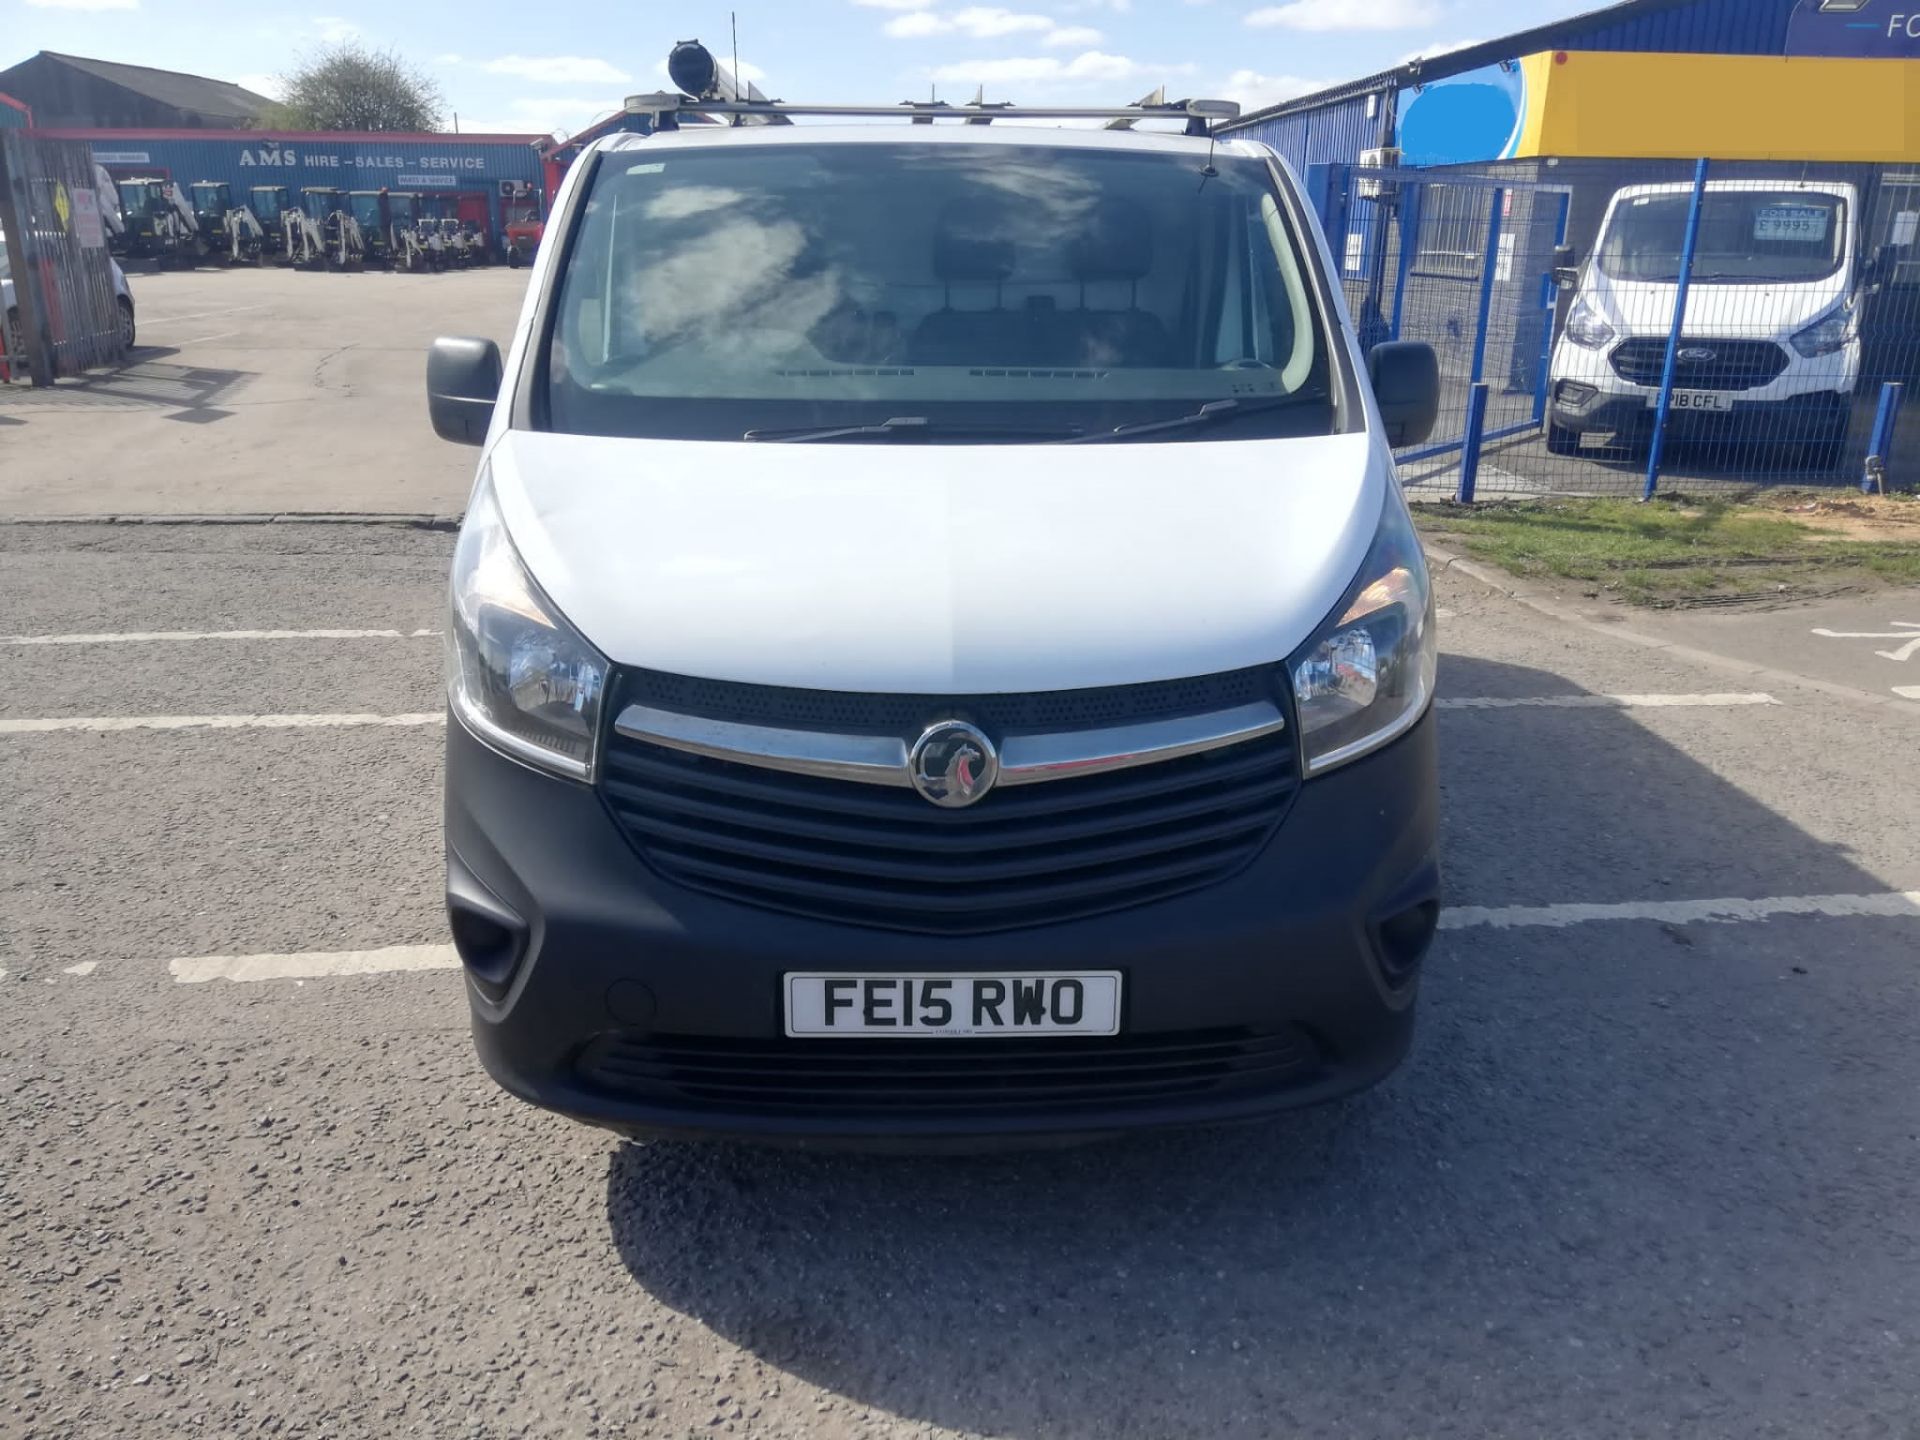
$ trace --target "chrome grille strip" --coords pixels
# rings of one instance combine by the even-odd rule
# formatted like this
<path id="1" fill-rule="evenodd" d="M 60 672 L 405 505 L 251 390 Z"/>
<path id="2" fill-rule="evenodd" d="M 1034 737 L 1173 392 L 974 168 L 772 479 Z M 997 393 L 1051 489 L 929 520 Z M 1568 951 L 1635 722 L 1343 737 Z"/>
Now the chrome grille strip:
<path id="1" fill-rule="evenodd" d="M 1104 773 L 1173 760 L 1271 735 L 1286 728 L 1280 708 L 1269 702 L 1256 702 L 1221 712 L 1145 722 L 1098 730 L 1046 735 L 1011 735 L 1002 743 L 998 784 L 1018 785 Z"/>
<path id="2" fill-rule="evenodd" d="M 614 729 L 625 737 L 700 756 L 785 772 L 874 785 L 910 787 L 908 742 L 900 737 L 793 730 L 691 716 L 633 703 L 620 711 Z M 1165 762 L 1275 734 L 1286 728 L 1283 712 L 1272 702 L 1256 702 L 1224 711 L 1077 732 L 1008 735 L 1000 745 L 999 785 L 1017 785 L 1088 776 Z"/>
<path id="3" fill-rule="evenodd" d="M 615 720 L 615 731 L 626 737 L 695 755 L 787 772 L 869 784 L 909 787 L 908 744 L 898 737 L 790 730 L 686 715 L 634 704 L 623 709 Z"/>

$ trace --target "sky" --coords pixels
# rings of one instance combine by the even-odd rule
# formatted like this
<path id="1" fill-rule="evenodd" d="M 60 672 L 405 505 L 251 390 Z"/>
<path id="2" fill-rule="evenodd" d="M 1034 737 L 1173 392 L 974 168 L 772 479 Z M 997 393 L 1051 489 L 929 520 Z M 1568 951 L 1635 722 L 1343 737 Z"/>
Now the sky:
<path id="1" fill-rule="evenodd" d="M 400 53 L 435 78 L 465 133 L 570 133 L 617 109 L 626 94 L 666 88 L 664 57 L 676 39 L 699 38 L 721 55 L 730 50 L 729 11 L 737 13 L 742 70 L 772 96 L 797 101 L 886 103 L 929 95 L 964 102 L 982 85 L 988 99 L 1044 104 L 1125 104 L 1164 83 L 1170 97 L 1226 97 L 1253 109 L 1397 64 L 1597 7 L 1603 0 L 1262 0 L 1010 0 L 1002 6 L 959 0 L 578 0 L 557 4 L 484 0 L 314 0 L 320 15 L 216 0 L 0 0 L 0 69 L 43 49 L 214 75 L 272 95 L 286 70 L 332 43 L 347 39 Z"/>

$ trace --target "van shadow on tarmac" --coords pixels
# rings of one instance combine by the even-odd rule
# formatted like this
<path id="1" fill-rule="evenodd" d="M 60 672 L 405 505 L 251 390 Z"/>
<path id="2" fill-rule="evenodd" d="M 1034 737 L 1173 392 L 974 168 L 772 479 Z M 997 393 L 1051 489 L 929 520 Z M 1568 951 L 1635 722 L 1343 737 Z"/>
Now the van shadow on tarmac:
<path id="1" fill-rule="evenodd" d="M 863 1409 L 1018 1440 L 1309 1435 L 1860 1434 L 1916 1414 L 1912 1347 L 1920 1341 L 1919 1226 L 1912 1191 L 1920 1064 L 1896 1016 L 1920 1013 L 1912 920 L 1786 918 L 1766 924 L 1662 926 L 1647 921 L 1444 933 L 1429 964 L 1415 1055 L 1387 1085 L 1349 1101 L 1237 1129 L 1160 1136 L 1087 1149 L 979 1159 L 905 1159 L 676 1145 L 620 1145 L 610 1158 L 606 1200 L 613 1241 L 635 1284 L 757 1358 Z M 1620 711 L 1515 710 L 1442 716 L 1450 905 L 1874 892 L 1883 883 Z M 1447 656 L 1442 693 L 1519 696 L 1579 692 L 1552 673 Z M 1768 710 L 1718 768 L 1783 764 L 1781 715 Z M 1699 717 L 1708 740 L 1734 732 L 1734 711 Z"/>
<path id="2" fill-rule="evenodd" d="M 166 347 L 135 347 L 135 359 L 116 369 L 94 371 L 39 390 L 25 384 L 0 386 L 0 423 L 23 423 L 31 413 L 91 409 L 163 411 L 163 418 L 194 424 L 216 422 L 233 414 L 215 404 L 254 378 L 253 372 L 166 363 L 166 358 L 182 352 Z"/>

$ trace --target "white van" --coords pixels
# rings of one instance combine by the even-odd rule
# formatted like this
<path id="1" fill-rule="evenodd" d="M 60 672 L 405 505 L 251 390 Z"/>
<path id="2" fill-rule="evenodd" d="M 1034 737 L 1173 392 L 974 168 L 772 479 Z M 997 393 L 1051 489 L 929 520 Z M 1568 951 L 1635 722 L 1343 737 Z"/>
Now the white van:
<path id="1" fill-rule="evenodd" d="M 698 125 L 595 141 L 563 183 L 505 362 L 489 340 L 440 340 L 428 365 L 435 428 L 483 450 L 451 577 L 446 825 L 448 906 L 483 1063 L 515 1095 L 624 1132 L 968 1142 L 1234 1119 L 1347 1092 L 1385 1076 L 1408 1047 L 1418 976 L 1438 915 L 1434 604 L 1391 452 L 1426 435 L 1439 399 L 1432 350 L 1408 344 L 1360 354 L 1324 240 L 1297 183 L 1264 145 L 1225 137 L 1021 125 L 1039 112 L 940 107 L 959 123 L 834 124 Z"/>
<path id="2" fill-rule="evenodd" d="M 20 338 L 20 317 L 5 232 L 0 229 L 0 360 L 9 360 L 16 366 L 25 366 L 24 340 Z M 117 261 L 110 260 L 110 274 L 115 294 L 119 333 L 123 348 L 129 351 L 133 348 L 137 336 L 134 300 L 125 275 Z"/>
<path id="3" fill-rule="evenodd" d="M 1697 251 L 1676 363 L 1670 433 L 1679 438 L 1712 437 L 1799 444 L 1821 463 L 1836 462 L 1847 435 L 1861 364 L 1859 318 L 1863 281 L 1857 246 L 1859 195 L 1848 183 L 1741 180 L 1708 181 L 1703 200 Z M 1610 202 L 1596 248 L 1585 267 L 1551 366 L 1548 445 L 1555 453 L 1574 454 L 1592 434 L 1629 443 L 1649 436 L 1662 383 L 1693 186 L 1677 183 L 1624 187 Z"/>

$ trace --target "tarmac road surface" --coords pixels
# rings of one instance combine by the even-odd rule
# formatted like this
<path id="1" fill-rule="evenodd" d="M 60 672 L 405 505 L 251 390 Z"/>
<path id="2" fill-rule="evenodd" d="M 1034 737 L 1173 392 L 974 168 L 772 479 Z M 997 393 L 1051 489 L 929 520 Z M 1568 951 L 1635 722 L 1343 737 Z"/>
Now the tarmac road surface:
<path id="1" fill-rule="evenodd" d="M 1784 684 L 1762 686 L 1553 621 L 1455 576 L 1442 577 L 1447 924 L 1429 964 L 1416 1054 L 1388 1084 L 1354 1101 L 1238 1129 L 994 1159 L 907 1159 L 624 1143 L 531 1110 L 499 1093 L 472 1060 L 459 973 L 444 966 L 438 823 L 441 601 L 451 537 L 399 527 L 0 527 L 0 1436 L 176 1440 L 182 1436 L 997 1436 L 1028 1440 L 1128 1437 L 1899 1437 L 1920 1434 L 1920 812 L 1913 715 Z"/>

